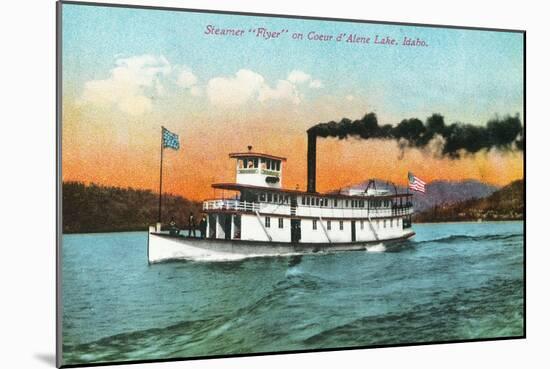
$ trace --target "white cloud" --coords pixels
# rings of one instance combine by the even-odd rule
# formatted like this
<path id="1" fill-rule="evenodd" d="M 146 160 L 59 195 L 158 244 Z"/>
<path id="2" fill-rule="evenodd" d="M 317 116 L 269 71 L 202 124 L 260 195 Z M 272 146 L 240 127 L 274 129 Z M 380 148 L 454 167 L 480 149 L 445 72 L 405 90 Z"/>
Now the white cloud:
<path id="1" fill-rule="evenodd" d="M 244 69 L 240 69 L 234 76 L 226 77 L 218 77 L 211 79 L 208 83 L 206 88 L 208 97 L 212 104 L 226 106 L 236 106 L 241 105 L 249 101 L 255 100 L 263 103 L 272 100 L 286 100 L 298 105 L 301 101 L 301 95 L 298 89 L 299 85 L 307 84 L 308 88 L 322 88 L 324 84 L 319 80 L 315 80 L 308 74 L 299 70 L 294 70 L 288 74 L 287 79 L 277 81 L 274 87 L 270 86 L 262 75 L 250 70 Z"/>
<path id="2" fill-rule="evenodd" d="M 277 83 L 275 88 L 272 88 L 267 85 L 262 86 L 259 92 L 258 101 L 263 102 L 271 99 L 276 100 L 286 100 L 290 101 L 295 104 L 299 104 L 301 100 L 300 99 L 298 92 L 294 84 L 286 80 L 279 80 Z"/>
<path id="3" fill-rule="evenodd" d="M 178 85 L 184 88 L 190 88 L 197 84 L 198 78 L 193 74 L 192 70 L 187 68 L 188 67 L 183 67 L 179 73 L 178 72 L 177 83 Z"/>
<path id="4" fill-rule="evenodd" d="M 322 82 L 323 81 L 317 80 L 311 80 L 310 84 L 309 82 L 309 87 L 314 89 L 323 88 L 324 86 Z"/>
<path id="5" fill-rule="evenodd" d="M 161 81 L 161 77 L 169 74 L 172 68 L 164 56 L 147 55 L 143 55 L 117 59 L 114 68 L 110 70 L 109 78 L 89 81 L 85 83 L 83 93 L 81 97 L 80 102 L 84 104 L 92 104 L 100 106 L 115 106 L 120 110 L 131 115 L 140 115 L 152 110 L 152 95 L 160 95 L 164 93 L 164 88 Z"/>
<path id="6" fill-rule="evenodd" d="M 310 81 L 311 79 L 311 75 L 299 70 L 294 70 L 289 73 L 287 80 L 291 82 L 292 83 L 298 84 Z"/>
<path id="7" fill-rule="evenodd" d="M 211 79 L 207 85 L 207 95 L 211 102 L 216 105 L 223 105 L 227 106 L 234 105 L 241 105 L 257 95 L 259 90 L 265 85 L 264 78 L 260 75 L 252 71 L 245 69 L 241 69 L 234 76 L 228 77 L 216 77 Z"/>

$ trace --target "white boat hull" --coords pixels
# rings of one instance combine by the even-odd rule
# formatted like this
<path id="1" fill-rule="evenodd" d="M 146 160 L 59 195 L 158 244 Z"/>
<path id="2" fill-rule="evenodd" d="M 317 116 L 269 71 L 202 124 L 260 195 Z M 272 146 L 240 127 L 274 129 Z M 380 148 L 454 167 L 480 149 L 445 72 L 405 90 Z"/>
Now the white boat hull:
<path id="1" fill-rule="evenodd" d="M 148 257 L 149 263 L 154 263 L 175 260 L 217 261 L 232 260 L 255 257 L 299 255 L 313 253 L 333 252 L 344 251 L 375 249 L 381 245 L 403 241 L 412 237 L 415 233 L 411 231 L 403 233 L 400 237 L 383 240 L 342 243 L 298 243 L 253 241 L 191 238 L 180 236 L 172 236 L 168 234 L 155 232 L 150 230 L 148 236 Z"/>

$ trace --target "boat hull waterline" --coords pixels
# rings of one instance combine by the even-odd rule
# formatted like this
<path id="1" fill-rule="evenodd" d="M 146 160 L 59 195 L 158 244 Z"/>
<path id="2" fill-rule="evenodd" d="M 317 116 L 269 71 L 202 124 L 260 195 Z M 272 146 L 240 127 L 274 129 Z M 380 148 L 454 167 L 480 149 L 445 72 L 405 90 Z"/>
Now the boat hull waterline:
<path id="1" fill-rule="evenodd" d="M 381 240 L 352 242 L 346 243 L 293 243 L 239 240 L 211 239 L 192 238 L 166 234 L 167 233 L 148 232 L 148 257 L 149 263 L 154 263 L 178 260 L 209 261 L 226 261 L 257 257 L 285 256 L 346 251 L 371 250 L 378 251 L 385 245 L 405 241 L 414 236 L 415 232 L 411 231 L 396 238 Z"/>

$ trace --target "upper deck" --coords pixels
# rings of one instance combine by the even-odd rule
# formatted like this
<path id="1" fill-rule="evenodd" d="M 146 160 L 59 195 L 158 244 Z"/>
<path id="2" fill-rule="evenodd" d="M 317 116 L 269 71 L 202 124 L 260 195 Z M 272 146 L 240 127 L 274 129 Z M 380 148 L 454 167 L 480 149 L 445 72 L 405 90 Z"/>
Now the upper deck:
<path id="1" fill-rule="evenodd" d="M 331 218 L 348 218 L 352 219 L 365 218 L 377 218 L 407 216 L 412 214 L 411 193 L 397 193 L 395 186 L 393 194 L 387 190 L 378 190 L 367 187 L 366 191 L 354 190 L 349 190 L 345 193 L 320 193 L 286 189 L 282 189 L 283 164 L 287 158 L 252 151 L 252 147 L 248 146 L 248 152 L 238 152 L 229 154 L 229 158 L 236 159 L 236 183 L 218 183 L 211 186 L 216 189 L 227 190 L 237 194 L 228 199 L 217 199 L 204 201 L 203 210 L 210 213 L 229 212 L 252 212 L 294 217 Z"/>
<path id="2" fill-rule="evenodd" d="M 380 195 L 358 195 L 310 193 L 298 190 L 276 189 L 230 183 L 213 184 L 214 188 L 240 192 L 240 196 L 229 199 L 216 199 L 204 201 L 203 210 L 207 212 L 215 211 L 234 212 L 257 212 L 265 214 L 281 215 L 301 217 L 326 218 L 356 218 L 376 218 L 406 216 L 412 214 L 413 209 L 411 199 L 412 194 L 404 193 L 399 193 Z"/>

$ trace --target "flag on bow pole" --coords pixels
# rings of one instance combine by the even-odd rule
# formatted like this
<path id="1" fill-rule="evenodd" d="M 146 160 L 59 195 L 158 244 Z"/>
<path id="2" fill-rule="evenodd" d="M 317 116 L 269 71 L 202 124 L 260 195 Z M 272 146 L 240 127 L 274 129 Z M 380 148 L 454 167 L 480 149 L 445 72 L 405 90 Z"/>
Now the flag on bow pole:
<path id="1" fill-rule="evenodd" d="M 178 135 L 170 131 L 164 127 L 160 127 L 162 128 L 161 135 L 161 150 L 160 169 L 159 192 L 158 222 L 160 225 L 162 218 L 161 219 L 162 211 L 162 190 L 163 168 L 163 152 L 165 148 L 167 148 L 175 150 L 179 150 L 180 146 L 179 137 Z"/>

